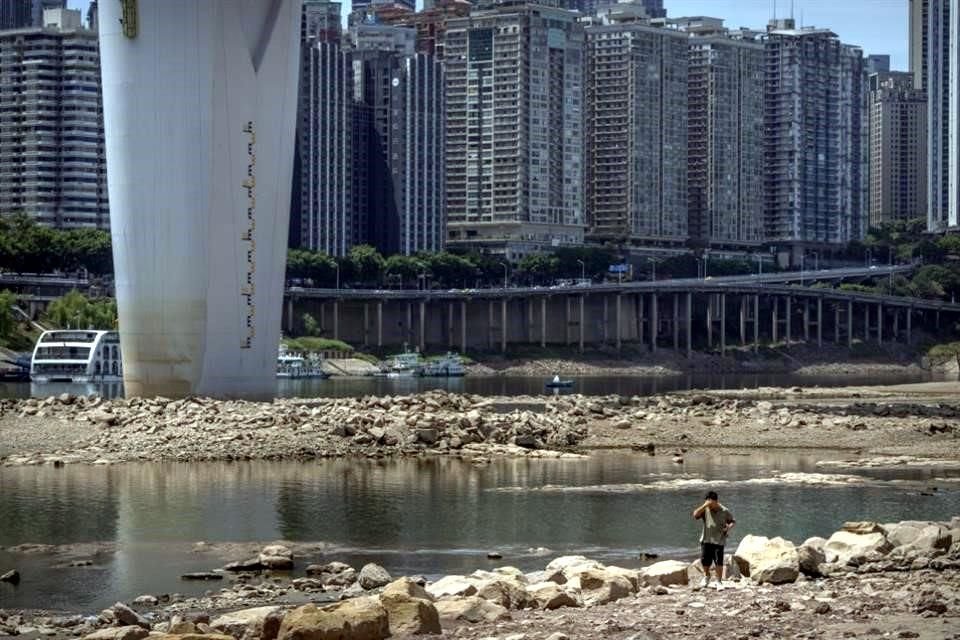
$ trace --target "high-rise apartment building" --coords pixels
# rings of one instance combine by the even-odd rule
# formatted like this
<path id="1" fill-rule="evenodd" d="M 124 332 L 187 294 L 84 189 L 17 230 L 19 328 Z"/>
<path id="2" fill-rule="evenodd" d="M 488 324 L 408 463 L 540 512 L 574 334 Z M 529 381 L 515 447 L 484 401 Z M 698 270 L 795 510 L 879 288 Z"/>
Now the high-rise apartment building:
<path id="1" fill-rule="evenodd" d="M 17 29 L 32 27 L 44 27 L 44 11 L 50 9 L 66 9 L 66 0 L 1 0 L 0 5 L 0 30 Z"/>
<path id="2" fill-rule="evenodd" d="M 573 11 L 522 3 L 497 5 L 448 22 L 445 47 L 447 116 L 446 136 L 448 241 L 451 245 L 487 247 L 512 259 L 546 247 L 582 243 L 584 234 L 583 171 L 584 162 L 583 117 L 583 29 Z"/>
<path id="3" fill-rule="evenodd" d="M 336 256 L 346 255 L 350 248 L 359 242 L 353 186 L 354 151 L 354 111 L 352 87 L 352 65 L 349 52 L 341 44 L 340 3 L 323 0 L 308 0 L 303 7 L 301 54 L 301 71 L 298 114 L 299 192 L 299 243 L 302 247 Z"/>
<path id="4" fill-rule="evenodd" d="M 764 106 L 764 46 L 756 32 L 725 30 L 720 19 L 698 17 L 677 19 L 670 21 L 690 34 L 688 154 L 689 212 L 689 234 L 698 244 L 734 248 L 755 247 L 763 241 L 764 180 L 763 161 Z"/>
<path id="5" fill-rule="evenodd" d="M 346 255 L 354 244 L 370 243 L 386 254 L 437 251 L 443 248 L 445 223 L 444 211 L 443 70 L 434 57 L 414 52 L 414 30 L 359 20 L 346 35 L 341 32 L 339 3 L 322 0 L 309 0 L 304 5 L 298 143 L 300 173 L 299 222 L 299 246 L 338 256 Z"/>
<path id="6" fill-rule="evenodd" d="M 795 257 L 803 245 L 842 244 L 864 237 L 867 220 L 867 138 L 866 83 L 862 50 L 842 43 L 834 33 L 825 29 L 807 28 L 797 29 L 791 19 L 772 22 L 766 37 L 764 101 L 766 117 L 765 153 L 766 239 L 794 249 Z"/>
<path id="7" fill-rule="evenodd" d="M 392 50 L 367 49 L 353 53 L 356 142 L 357 157 L 355 176 L 361 183 L 357 185 L 360 218 L 365 224 L 365 242 L 374 245 L 384 254 L 412 254 L 422 251 L 440 251 L 445 241 L 444 144 L 444 119 L 443 73 L 441 63 L 433 56 L 411 53 L 404 55 Z"/>
<path id="8" fill-rule="evenodd" d="M 96 32 L 81 28 L 80 11 L 58 10 L 47 11 L 46 26 L 0 32 L 0 215 L 25 212 L 44 224 L 60 227 L 109 227 L 109 219 L 98 40 Z"/>
<path id="9" fill-rule="evenodd" d="M 911 53 L 913 53 L 918 36 L 923 46 L 924 78 L 928 102 L 928 227 L 932 232 L 957 227 L 960 222 L 957 210 L 950 207 L 950 185 L 951 179 L 950 142 L 953 135 L 951 117 L 951 84 L 956 74 L 955 49 L 951 41 L 953 23 L 960 17 L 960 3 L 956 0 L 926 0 L 921 8 L 925 8 L 926 20 L 918 31 L 911 30 Z M 955 70 L 951 74 L 952 63 Z M 918 62 L 911 58 L 911 63 Z"/>
<path id="10" fill-rule="evenodd" d="M 602 19 L 605 23 L 587 27 L 586 190 L 589 234 L 593 239 L 644 244 L 681 244 L 688 239 L 688 36 L 680 30 L 652 25 L 632 12 L 621 14 L 610 12 Z"/>
<path id="11" fill-rule="evenodd" d="M 428 6 L 425 3 L 423 11 L 405 14 L 397 13 L 390 16 L 382 16 L 381 21 L 394 25 L 413 27 L 416 31 L 416 51 L 435 56 L 440 59 L 444 58 L 445 35 L 448 20 L 469 16 L 473 5 L 467 0 L 441 0 Z"/>
<path id="12" fill-rule="evenodd" d="M 913 74 L 914 84 L 916 88 L 927 91 L 928 77 L 927 79 L 928 48 L 929 4 L 930 0 L 908 0 L 909 58 L 909 71 Z"/>
<path id="13" fill-rule="evenodd" d="M 892 221 L 926 217 L 927 180 L 926 151 L 927 123 L 927 106 L 925 92 L 915 88 L 912 73 L 892 72 L 870 75 L 870 226 Z"/>

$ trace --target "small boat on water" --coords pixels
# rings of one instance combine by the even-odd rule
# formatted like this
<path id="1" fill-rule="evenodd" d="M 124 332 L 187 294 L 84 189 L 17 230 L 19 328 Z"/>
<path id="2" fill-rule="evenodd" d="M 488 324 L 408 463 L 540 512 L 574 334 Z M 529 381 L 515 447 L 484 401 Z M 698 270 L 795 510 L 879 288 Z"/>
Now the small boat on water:
<path id="1" fill-rule="evenodd" d="M 559 376 L 555 376 L 552 380 L 550 380 L 545 383 L 545 387 L 555 389 L 571 388 L 574 384 L 574 380 L 562 380 Z"/>
<path id="2" fill-rule="evenodd" d="M 278 378 L 317 379 L 324 379 L 330 376 L 323 370 L 319 361 L 312 357 L 305 357 L 299 354 L 289 352 L 285 346 L 281 345 L 278 352 L 277 367 L 277 372 L 276 374 Z"/>
<path id="3" fill-rule="evenodd" d="M 427 377 L 461 377 L 465 375 L 466 371 L 461 357 L 457 353 L 449 352 L 446 355 L 430 361 L 425 364 L 420 371 L 420 375 Z"/>
<path id="4" fill-rule="evenodd" d="M 423 364 L 420 353 L 416 351 L 412 351 L 408 350 L 405 343 L 403 352 L 389 357 L 380 366 L 381 370 L 378 375 L 391 378 L 404 377 L 411 377 L 420 374 Z"/>

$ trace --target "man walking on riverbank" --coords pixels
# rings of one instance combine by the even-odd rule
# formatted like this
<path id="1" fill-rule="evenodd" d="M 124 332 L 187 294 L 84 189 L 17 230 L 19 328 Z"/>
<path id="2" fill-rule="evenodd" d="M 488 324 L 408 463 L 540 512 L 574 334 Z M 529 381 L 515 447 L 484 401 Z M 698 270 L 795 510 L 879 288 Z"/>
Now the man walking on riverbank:
<path id="1" fill-rule="evenodd" d="M 702 531 L 700 539 L 701 547 L 701 564 L 704 574 L 700 584 L 701 589 L 709 584 L 709 569 L 712 564 L 715 568 L 718 590 L 722 589 L 724 546 L 728 533 L 735 523 L 732 513 L 718 501 L 718 495 L 715 491 L 711 491 L 706 494 L 704 503 L 693 511 L 693 518 L 702 521 Z"/>

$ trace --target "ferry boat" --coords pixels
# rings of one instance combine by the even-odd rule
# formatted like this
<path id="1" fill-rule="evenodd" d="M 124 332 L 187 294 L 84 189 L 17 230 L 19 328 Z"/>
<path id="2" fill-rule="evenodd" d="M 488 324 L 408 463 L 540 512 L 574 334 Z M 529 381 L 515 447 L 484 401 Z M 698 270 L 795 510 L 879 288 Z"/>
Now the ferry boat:
<path id="1" fill-rule="evenodd" d="M 427 377 L 461 377 L 465 375 L 466 371 L 461 357 L 457 353 L 449 352 L 446 355 L 426 363 L 421 370 L 421 375 Z"/>
<path id="2" fill-rule="evenodd" d="M 385 362 L 381 364 L 381 371 L 380 375 L 393 378 L 419 375 L 423 365 L 421 358 L 420 353 L 416 351 L 409 351 L 404 344 L 404 352 L 391 356 Z"/>
<path id="3" fill-rule="evenodd" d="M 33 351 L 30 369 L 30 378 L 32 382 L 66 382 L 79 383 L 102 382 L 122 382 L 122 365 L 119 336 L 117 331 L 85 330 L 53 330 L 43 332 L 37 342 Z"/>
<path id="4" fill-rule="evenodd" d="M 276 374 L 278 378 L 315 378 L 324 379 L 330 377 L 322 368 L 319 362 L 312 358 L 306 358 L 299 354 L 289 352 L 285 346 L 281 345 L 278 352 L 277 367 L 277 372 Z"/>

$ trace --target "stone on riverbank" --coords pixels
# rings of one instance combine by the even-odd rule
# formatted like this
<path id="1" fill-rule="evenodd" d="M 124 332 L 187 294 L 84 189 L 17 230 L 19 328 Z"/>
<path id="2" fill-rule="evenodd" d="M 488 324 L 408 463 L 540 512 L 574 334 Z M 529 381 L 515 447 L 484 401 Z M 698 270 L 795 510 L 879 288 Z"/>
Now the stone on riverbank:
<path id="1" fill-rule="evenodd" d="M 273 640 L 277 637 L 283 617 L 283 610 L 278 606 L 265 606 L 235 611 L 221 616 L 211 621 L 209 625 L 211 629 L 236 638 L 246 640 Z"/>
<path id="2" fill-rule="evenodd" d="M 640 570 L 640 579 L 646 586 L 663 586 L 684 585 L 688 585 L 688 564 L 684 562 L 673 560 L 669 560 L 656 563 Z"/>
<path id="3" fill-rule="evenodd" d="M 568 581 L 569 588 L 579 588 L 584 606 L 592 606 L 610 603 L 633 594 L 635 591 L 630 581 L 618 572 L 601 569 L 591 569 L 581 573 Z"/>
<path id="4" fill-rule="evenodd" d="M 392 578 L 388 572 L 382 567 L 374 563 L 368 563 L 361 568 L 358 579 L 360 586 L 367 590 L 369 590 L 384 586 L 390 583 Z"/>
<path id="5" fill-rule="evenodd" d="M 390 636 L 390 631 L 387 611 L 376 597 L 360 597 L 321 609 L 312 603 L 296 609 L 285 616 L 279 630 L 277 640 L 382 640 Z"/>
<path id="6" fill-rule="evenodd" d="M 118 627 L 110 627 L 98 630 L 85 636 L 83 640 L 141 640 L 149 636 L 150 632 L 142 627 L 135 625 L 129 625 Z"/>
<path id="7" fill-rule="evenodd" d="M 537 608 L 548 610 L 556 609 L 562 607 L 578 607 L 581 603 L 565 589 L 553 582 L 541 582 L 527 586 L 527 592 L 533 599 L 536 604 Z"/>
<path id="8" fill-rule="evenodd" d="M 821 575 L 820 570 L 820 565 L 826 561 L 824 550 L 826 539 L 819 537 L 811 537 L 797 548 L 798 562 L 800 571 L 806 576 L 817 577 Z"/>
<path id="9" fill-rule="evenodd" d="M 402 595 L 410 597 L 433 601 L 433 597 L 427 591 L 423 586 L 411 578 L 407 577 L 402 577 L 386 585 L 380 597 L 391 595 Z"/>
<path id="10" fill-rule="evenodd" d="M 290 570 L 294 567 L 293 553 L 290 549 L 282 545 L 268 545 L 262 549 L 259 555 L 258 560 L 260 564 L 269 569 L 276 570 Z"/>
<path id="11" fill-rule="evenodd" d="M 772 539 L 761 536 L 747 535 L 741 541 L 734 555 L 734 559 L 741 573 L 759 583 L 781 584 L 795 581 L 799 574 L 799 559 L 797 551 L 793 543 L 788 540 L 778 537 Z"/>
<path id="12" fill-rule="evenodd" d="M 426 590 L 434 599 L 439 599 L 445 597 L 459 597 L 472 596 L 477 593 L 477 588 L 475 582 L 464 576 L 451 575 L 446 576 L 435 582 L 427 585 Z"/>
<path id="13" fill-rule="evenodd" d="M 388 615 L 390 633 L 394 635 L 409 634 L 413 635 L 426 634 L 437 634 L 441 633 L 439 614 L 434 604 L 428 599 L 413 597 L 397 590 L 381 594 L 380 600 Z"/>
<path id="14" fill-rule="evenodd" d="M 881 555 L 887 554 L 893 548 L 882 532 L 863 534 L 857 534 L 842 530 L 834 533 L 827 541 L 824 547 L 824 551 L 827 563 L 840 565 L 861 564 L 863 559 L 873 553 Z"/>
<path id="15" fill-rule="evenodd" d="M 151 628 L 150 622 L 139 614 L 123 603 L 118 602 L 110 609 L 116 620 L 123 625 L 136 625 L 148 630 Z"/>
<path id="16" fill-rule="evenodd" d="M 435 605 L 441 619 L 456 621 L 465 621 L 473 623 L 486 622 L 493 622 L 512 619 L 507 609 L 497 604 L 474 595 L 461 598 L 436 601 Z"/>

